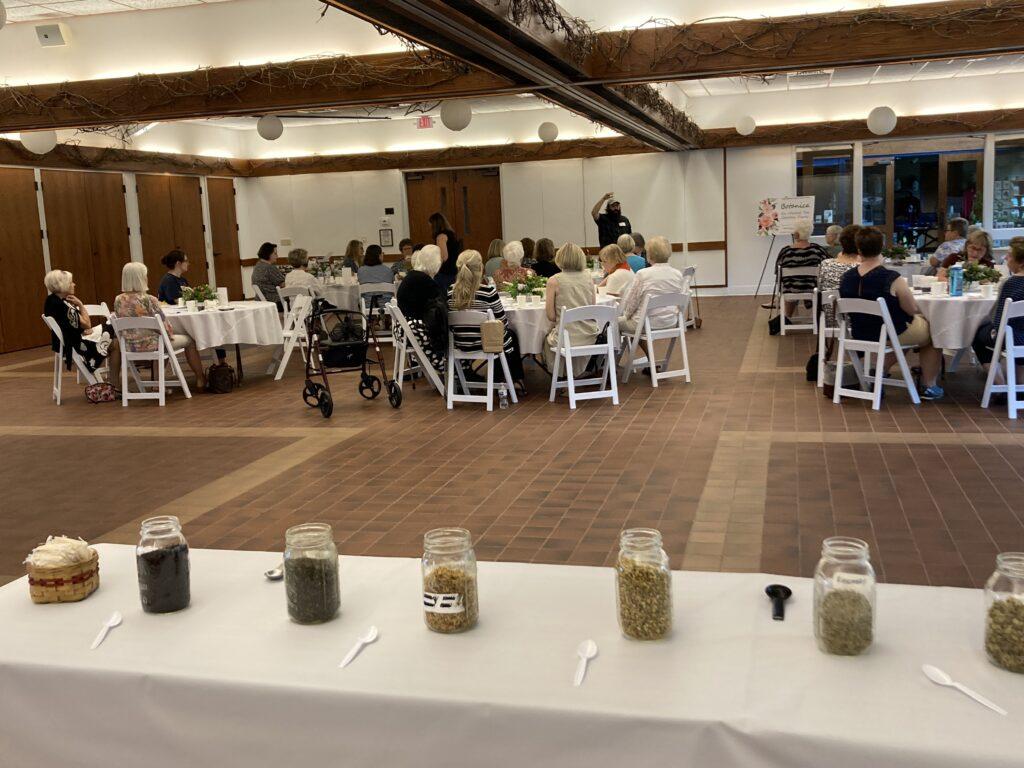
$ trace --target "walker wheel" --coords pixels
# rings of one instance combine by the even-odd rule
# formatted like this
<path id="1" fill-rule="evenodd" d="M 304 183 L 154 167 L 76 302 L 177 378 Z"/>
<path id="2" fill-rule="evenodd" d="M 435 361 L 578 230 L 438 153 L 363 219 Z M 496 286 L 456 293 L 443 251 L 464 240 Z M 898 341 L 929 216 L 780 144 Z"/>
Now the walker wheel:
<path id="1" fill-rule="evenodd" d="M 388 399 L 389 403 L 394 409 L 398 409 L 402 404 L 403 397 L 401 389 L 395 381 L 390 381 L 388 384 Z"/>
<path id="2" fill-rule="evenodd" d="M 366 399 L 371 400 L 376 398 L 380 393 L 382 389 L 381 380 L 375 376 L 369 375 L 362 378 L 359 387 L 359 393 Z"/>
<path id="3" fill-rule="evenodd" d="M 329 392 L 323 389 L 319 394 L 319 408 L 322 415 L 325 419 L 330 418 L 333 412 L 333 401 Z"/>
<path id="4" fill-rule="evenodd" d="M 303 399 L 308 406 L 312 408 L 318 407 L 319 403 L 319 392 L 324 388 L 320 385 L 310 381 L 307 381 L 304 387 L 303 394 Z"/>

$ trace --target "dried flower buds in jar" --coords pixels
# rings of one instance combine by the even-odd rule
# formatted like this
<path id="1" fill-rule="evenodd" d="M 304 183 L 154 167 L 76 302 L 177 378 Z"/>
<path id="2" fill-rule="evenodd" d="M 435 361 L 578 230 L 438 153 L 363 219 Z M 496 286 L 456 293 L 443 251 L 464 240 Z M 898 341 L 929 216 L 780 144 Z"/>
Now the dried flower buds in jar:
<path id="1" fill-rule="evenodd" d="M 623 531 L 620 538 L 620 550 L 616 567 L 616 578 L 618 617 L 620 628 L 624 635 L 632 639 L 643 640 L 656 640 L 667 636 L 672 628 L 671 572 L 669 568 L 667 555 L 661 547 L 661 535 L 657 530 L 636 528 Z"/>
<path id="2" fill-rule="evenodd" d="M 468 630 L 476 625 L 479 613 L 478 602 L 477 565 L 469 531 L 459 528 L 443 528 L 430 531 L 424 536 L 424 552 L 422 562 L 424 619 L 428 628 L 438 633 L 456 633 Z"/>
<path id="3" fill-rule="evenodd" d="M 985 586 L 986 615 L 985 632 L 985 650 L 990 661 L 997 666 L 1014 673 L 1024 673 L 1024 552 L 1010 552 L 1001 554 L 997 558 L 997 567 Z"/>

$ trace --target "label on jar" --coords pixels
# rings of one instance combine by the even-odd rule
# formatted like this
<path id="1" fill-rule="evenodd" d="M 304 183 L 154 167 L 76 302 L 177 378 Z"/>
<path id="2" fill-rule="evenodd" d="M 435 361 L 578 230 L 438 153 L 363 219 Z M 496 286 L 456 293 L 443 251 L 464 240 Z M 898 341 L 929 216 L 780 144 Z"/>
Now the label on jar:
<path id="1" fill-rule="evenodd" d="M 832 580 L 835 588 L 840 589 L 847 589 L 864 593 L 870 592 L 871 583 L 868 576 L 861 574 L 856 574 L 839 572 L 834 575 Z"/>
<path id="2" fill-rule="evenodd" d="M 464 598 L 462 594 L 455 593 L 449 594 L 432 593 L 424 591 L 424 607 L 426 612 L 441 614 L 459 614 L 465 612 Z"/>

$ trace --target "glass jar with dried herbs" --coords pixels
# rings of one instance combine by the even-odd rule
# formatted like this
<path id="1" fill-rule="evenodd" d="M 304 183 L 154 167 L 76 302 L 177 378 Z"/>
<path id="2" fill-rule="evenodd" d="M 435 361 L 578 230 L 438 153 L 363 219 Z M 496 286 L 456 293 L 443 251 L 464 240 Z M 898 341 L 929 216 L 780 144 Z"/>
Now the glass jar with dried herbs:
<path id="1" fill-rule="evenodd" d="M 284 556 L 284 575 L 288 612 L 292 620 L 300 624 L 315 624 L 327 622 L 334 618 L 338 611 L 340 602 L 338 555 L 331 525 L 322 523 L 308 523 L 290 527 L 286 532 L 286 546 Z"/>
<path id="2" fill-rule="evenodd" d="M 876 594 L 876 576 L 870 561 L 868 544 L 860 539 L 844 537 L 830 537 L 823 541 L 822 556 L 817 565 L 814 577 L 814 630 L 819 648 L 825 653 L 850 656 L 860 655 L 869 649 L 873 641 Z"/>
<path id="3" fill-rule="evenodd" d="M 179 519 L 174 516 L 159 516 L 144 520 L 141 525 L 140 538 L 136 549 L 137 569 L 141 603 L 144 611 L 150 613 L 168 613 L 184 609 L 190 605 L 190 572 L 188 544 L 182 532 Z"/>
<path id="4" fill-rule="evenodd" d="M 473 628 L 478 620 L 478 596 L 477 565 L 470 532 L 461 528 L 438 528 L 425 533 L 422 563 L 424 617 L 427 628 L 440 633 L 457 633 Z"/>
<path id="5" fill-rule="evenodd" d="M 1012 672 L 1024 673 L 1024 552 L 1007 552 L 997 556 L 996 570 L 985 585 L 986 616 L 985 637 L 985 647 L 988 658 L 995 665 Z"/>
<path id="6" fill-rule="evenodd" d="M 668 557 L 662 547 L 661 533 L 655 529 L 635 528 L 623 531 L 620 536 L 620 548 L 616 568 L 617 606 L 620 629 L 626 637 L 638 640 L 657 640 L 665 637 L 671 632 L 673 615 L 672 611 L 671 576 Z"/>

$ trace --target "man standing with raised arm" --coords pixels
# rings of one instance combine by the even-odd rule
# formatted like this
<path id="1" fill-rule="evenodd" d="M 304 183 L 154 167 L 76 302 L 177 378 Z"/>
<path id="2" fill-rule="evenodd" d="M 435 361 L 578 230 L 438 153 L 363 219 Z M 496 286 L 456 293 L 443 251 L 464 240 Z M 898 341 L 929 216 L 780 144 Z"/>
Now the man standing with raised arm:
<path id="1" fill-rule="evenodd" d="M 610 192 L 604 195 L 594 206 L 592 210 L 592 216 L 598 227 L 600 247 L 616 243 L 619 237 L 624 234 L 632 234 L 631 224 L 628 218 L 622 215 L 620 202 L 614 199 L 614 194 Z M 607 201 L 605 213 L 600 213 L 601 206 Z"/>

